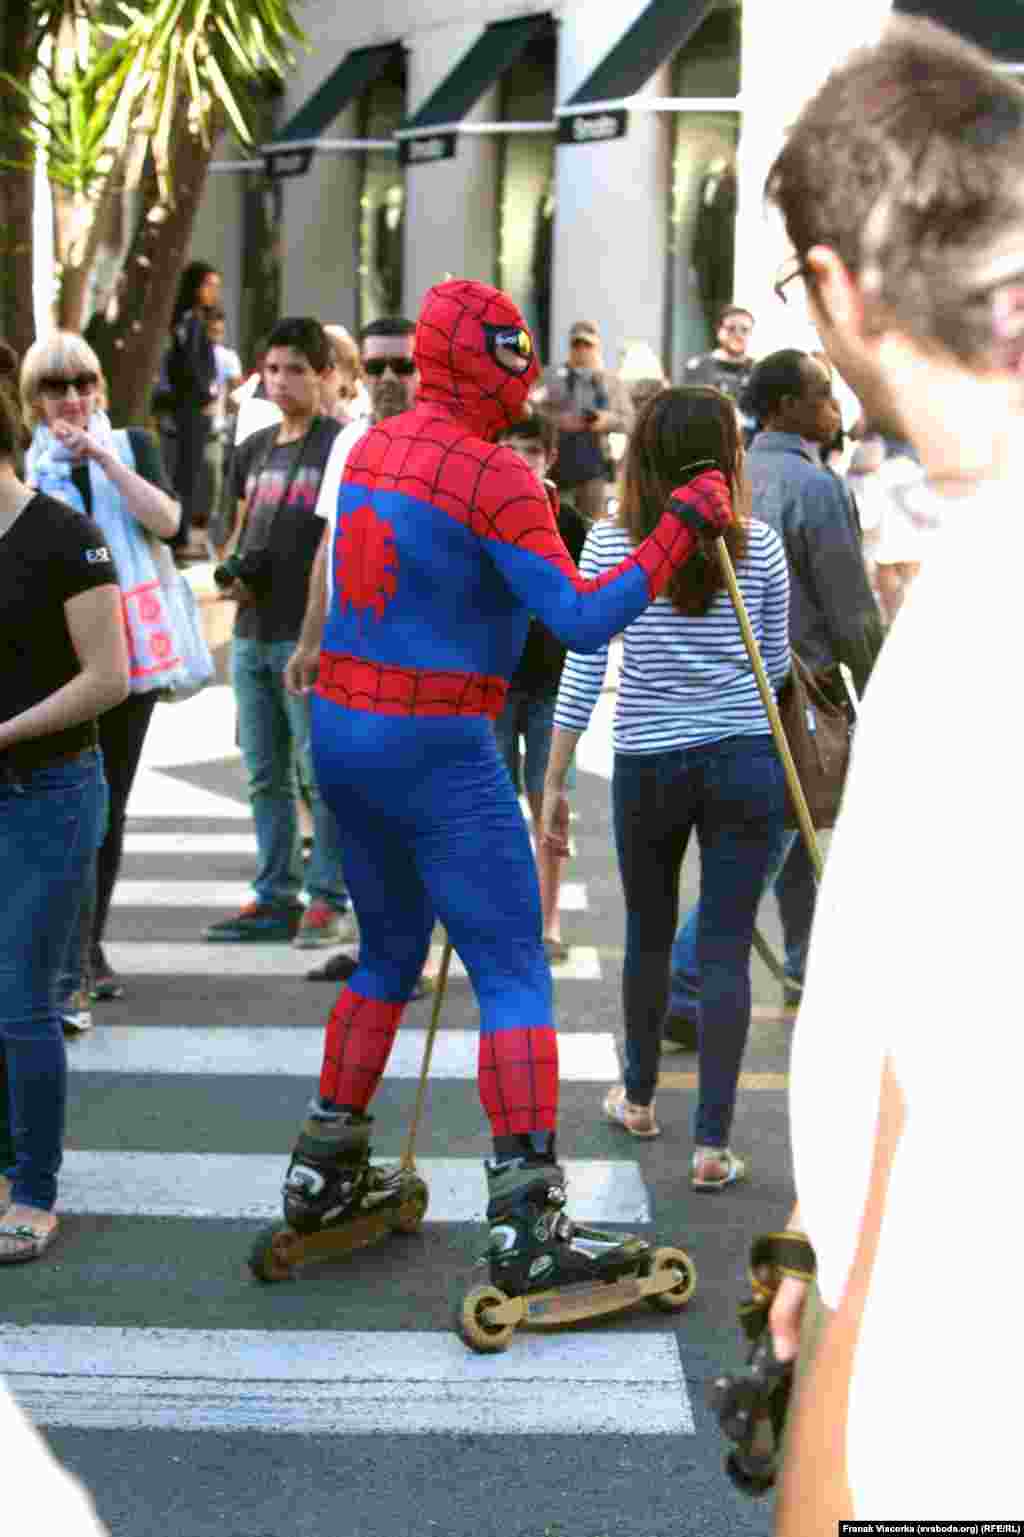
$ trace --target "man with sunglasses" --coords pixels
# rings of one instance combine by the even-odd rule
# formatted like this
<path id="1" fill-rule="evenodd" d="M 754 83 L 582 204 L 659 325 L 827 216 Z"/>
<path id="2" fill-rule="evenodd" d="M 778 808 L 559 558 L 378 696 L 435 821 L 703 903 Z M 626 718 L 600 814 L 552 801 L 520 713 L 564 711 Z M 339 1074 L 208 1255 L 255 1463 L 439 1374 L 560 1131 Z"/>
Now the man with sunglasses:
<path id="1" fill-rule="evenodd" d="M 569 331 L 569 355 L 566 363 L 546 371 L 541 387 L 533 396 L 535 405 L 558 429 L 558 447 L 554 474 L 563 499 L 569 499 L 588 525 L 606 515 L 610 473 L 614 468 L 609 434 L 624 435 L 632 431 L 635 412 L 628 389 L 618 376 L 603 365 L 600 332 L 591 321 L 576 321 Z"/>
<path id="2" fill-rule="evenodd" d="M 703 385 L 712 387 L 729 396 L 740 410 L 740 401 L 755 366 L 755 359 L 748 354 L 754 325 L 752 312 L 730 303 L 721 310 L 716 333 L 717 346 L 711 351 L 692 357 L 686 364 L 683 383 L 687 385 Z M 752 425 L 744 417 L 744 426 L 749 430 Z"/>
<path id="3" fill-rule="evenodd" d="M 494 1160 L 486 1165 L 492 1278 L 511 1295 L 627 1273 L 638 1249 L 617 1235 L 578 1233 L 563 1213 L 565 1176 L 555 1154 L 559 1067 L 550 970 L 544 949 L 537 877 L 526 826 L 492 729 L 534 613 L 567 645 L 594 650 L 644 610 L 697 548 L 700 534 L 720 531 L 732 517 L 727 487 L 719 471 L 706 471 L 674 493 L 652 534 L 615 568 L 594 582 L 582 579 L 562 541 L 543 488 L 527 465 L 497 437 L 524 416 L 539 371 L 530 334 L 511 299 L 482 283 L 452 279 L 427 292 L 412 344 L 420 384 L 413 409 L 379 422 L 350 448 L 323 561 L 331 568 L 331 599 L 310 612 L 288 674 L 291 688 L 313 692 L 315 774 L 341 831 L 345 867 L 360 926 L 360 958 L 327 1021 L 321 1077 L 284 1178 L 284 1220 L 301 1234 L 337 1228 L 339 1253 L 360 1217 L 403 1208 L 407 1184 L 402 1170 L 370 1165 L 370 1103 L 384 1072 L 403 1010 L 426 961 L 435 920 L 439 918 L 468 971 L 480 1006 L 479 1093 L 494 1139 Z"/>

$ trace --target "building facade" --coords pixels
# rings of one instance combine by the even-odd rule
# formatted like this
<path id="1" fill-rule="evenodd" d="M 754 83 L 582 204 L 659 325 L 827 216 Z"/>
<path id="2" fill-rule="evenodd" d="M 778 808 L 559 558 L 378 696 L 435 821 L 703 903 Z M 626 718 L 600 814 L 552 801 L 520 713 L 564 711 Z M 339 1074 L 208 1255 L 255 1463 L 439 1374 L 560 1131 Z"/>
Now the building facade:
<path id="1" fill-rule="evenodd" d="M 570 323 L 584 317 L 600 326 L 610 364 L 630 342 L 644 342 L 677 378 L 687 357 L 711 345 L 716 307 L 733 298 L 755 312 L 757 352 L 809 341 L 806 322 L 774 300 L 771 281 L 787 251 L 782 231 L 761 205 L 764 175 L 794 115 L 834 62 L 875 33 L 892 0 L 862 0 L 854 7 L 802 0 L 559 0 L 544 9 L 529 0 L 380 0 L 369 6 L 308 0 L 301 13 L 310 43 L 275 110 L 271 139 L 244 157 L 222 148 L 198 218 L 191 251 L 223 269 L 231 332 L 248 351 L 257 314 L 309 312 L 354 330 L 387 310 L 415 315 L 424 290 L 449 273 L 495 283 L 516 298 L 533 327 L 545 361 L 561 358 Z M 899 8 L 932 13 L 992 48 L 1010 65 L 1024 57 L 1023 8 L 991 0 L 912 0 Z M 253 290 L 261 281 L 278 285 L 273 296 Z M 271 261 L 253 249 L 270 242 Z"/>

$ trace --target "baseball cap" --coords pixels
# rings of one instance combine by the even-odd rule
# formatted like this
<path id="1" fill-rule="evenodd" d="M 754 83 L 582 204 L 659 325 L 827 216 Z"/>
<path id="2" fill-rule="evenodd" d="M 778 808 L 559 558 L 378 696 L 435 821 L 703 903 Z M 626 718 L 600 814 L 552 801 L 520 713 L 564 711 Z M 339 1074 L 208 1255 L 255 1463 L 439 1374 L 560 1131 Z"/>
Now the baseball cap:
<path id="1" fill-rule="evenodd" d="M 586 321 L 577 321 L 572 326 L 569 333 L 569 340 L 585 339 L 597 343 L 600 339 L 598 329 L 593 323 Z"/>

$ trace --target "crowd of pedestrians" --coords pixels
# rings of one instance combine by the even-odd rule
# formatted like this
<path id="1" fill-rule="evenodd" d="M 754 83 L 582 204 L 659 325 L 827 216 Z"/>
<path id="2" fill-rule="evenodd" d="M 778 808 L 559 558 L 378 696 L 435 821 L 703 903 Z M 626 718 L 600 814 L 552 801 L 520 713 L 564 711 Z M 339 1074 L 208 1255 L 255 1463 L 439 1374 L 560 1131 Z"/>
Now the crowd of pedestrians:
<path id="1" fill-rule="evenodd" d="M 345 1057 L 360 1012 L 348 987 L 331 1013 L 321 1090 L 293 1156 L 336 1141 L 347 1169 L 367 1157 L 365 1113 L 404 1002 L 418 990 L 435 912 L 463 946 L 480 997 L 493 1081 L 482 1095 L 496 1133 L 490 1209 L 507 1215 L 556 1182 L 549 1084 L 550 965 L 566 957 L 557 918 L 575 750 L 604 684 L 610 639 L 622 637 L 611 799 L 626 922 L 623 986 L 624 1077 L 604 1095 L 602 1114 L 632 1137 L 654 1138 L 661 1045 L 697 1052 L 699 1075 L 689 1182 L 697 1192 L 723 1192 L 750 1172 L 733 1145 L 737 1086 L 751 1018 L 750 955 L 758 904 L 772 886 L 785 933 L 785 1002 L 796 1006 L 791 1107 L 797 1205 L 789 1227 L 806 1233 L 817 1255 L 817 1284 L 784 1280 L 771 1313 L 780 1356 L 806 1347 L 778 1506 L 780 1537 L 812 1537 L 850 1515 L 976 1514 L 971 1501 L 1013 1505 L 1010 1427 L 991 1413 L 1017 1250 L 987 1171 L 1010 1168 L 1017 1051 L 1001 1026 L 1012 989 L 1013 915 L 989 896 L 1016 756 L 1007 735 L 1016 543 L 1024 300 L 1019 271 L 1024 94 L 984 56 L 932 23 L 899 21 L 832 75 L 797 120 L 768 180 L 795 252 L 775 288 L 803 283 L 825 353 L 751 354 L 755 316 L 735 303 L 721 311 L 714 349 L 686 363 L 678 386 L 651 374 L 639 400 L 603 359 L 597 327 L 574 323 L 565 360 L 540 376 L 527 333 L 503 309 L 488 341 L 487 387 L 469 401 L 407 319 L 386 317 L 353 338 L 308 316 L 282 320 L 266 339 L 254 381 L 218 338 L 219 274 L 198 262 L 184 273 L 159 391 L 175 495 L 151 434 L 113 432 L 101 406 L 101 365 L 85 340 L 62 332 L 35 344 L 20 365 L 21 407 L 34 430 L 27 453 L 7 349 L 0 352 L 0 655 L 8 701 L 0 727 L 0 839 L 16 888 L 0 960 L 0 1264 L 36 1259 L 53 1239 L 63 1126 L 67 989 L 85 974 L 99 997 L 119 994 L 101 943 L 123 842 L 125 808 L 162 678 L 161 615 L 133 602 L 125 571 L 155 580 L 160 544 L 180 553 L 197 521 L 199 467 L 212 435 L 231 438 L 222 508 L 208 520 L 223 593 L 237 604 L 231 674 L 258 847 L 253 903 L 207 931 L 209 941 L 361 942 L 359 955 L 333 954 L 314 976 L 370 985 L 378 1044 L 356 1070 Z M 505 444 L 497 463 L 553 528 L 542 552 L 492 532 L 500 554 L 472 577 L 494 602 L 493 634 L 519 637 L 497 708 L 444 722 L 477 774 L 468 799 L 511 861 L 500 914 L 464 871 L 457 841 L 435 867 L 432 839 L 455 807 L 423 792 L 423 758 L 408 771 L 401 826 L 355 774 L 363 736 L 311 750 L 311 690 L 325 656 L 319 714 L 407 669 L 396 661 L 351 666 L 334 547 L 349 469 L 387 478 L 388 456 L 457 424 Z M 722 534 L 772 687 L 781 687 L 795 653 L 814 670 L 847 668 L 862 704 L 853 769 L 821 891 L 804 842 L 785 826 L 785 778 L 710 538 Z M 945 1300 L 928 1273 L 943 1214 L 969 1211 L 986 1250 L 959 1387 L 989 1412 L 954 1426 L 943 1395 Z M 993 750 L 960 875 L 977 895 L 967 914 L 948 902 L 948 841 L 936 833 L 973 784 L 972 734 L 949 731 L 950 684 L 964 680 Z M 524 1036 L 544 1069 L 514 1125 L 496 1090 Z M 511 908 L 531 968 L 516 1012 L 498 959 Z M 927 1465 L 889 1454 L 905 1428 L 892 1378 L 912 1384 Z M 942 957 L 969 957 L 971 1026 L 985 1049 L 953 1052 L 966 997 Z M 700 903 L 679 922 L 679 873 L 692 833 L 700 849 Z M 391 780 L 414 738 L 375 692 L 372 720 L 393 745 Z M 433 314 L 492 300 L 454 284 L 432 291 Z M 835 367 L 858 396 L 862 417 L 844 425 L 832 391 Z M 534 829 L 535 877 L 529 862 L 510 787 L 525 792 Z M 443 511 L 469 525 L 478 495 L 459 480 Z M 964 577 L 986 531 L 999 551 L 982 580 Z M 868 962 L 849 966 L 849 932 L 872 935 Z M 314 827 L 305 864 L 296 806 L 305 794 Z M 501 420 L 494 402 L 529 398 L 533 413 Z M 836 461 L 845 425 L 858 439 L 847 474 Z M 448 788 L 453 759 L 438 751 L 436 780 Z M 966 1106 L 985 1113 L 957 1138 Z M 246 433 L 242 415 L 259 405 L 263 421 Z M 464 615 L 444 610 L 461 645 Z M 705 487 L 686 501 L 688 471 Z"/>

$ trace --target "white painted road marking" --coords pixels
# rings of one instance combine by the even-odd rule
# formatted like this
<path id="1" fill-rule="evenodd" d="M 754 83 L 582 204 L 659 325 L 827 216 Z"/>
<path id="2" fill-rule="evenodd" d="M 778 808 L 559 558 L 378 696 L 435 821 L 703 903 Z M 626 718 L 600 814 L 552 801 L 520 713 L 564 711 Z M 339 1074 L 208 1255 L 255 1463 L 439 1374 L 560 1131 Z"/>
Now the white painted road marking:
<path id="1" fill-rule="evenodd" d="M 77 1214 L 231 1220 L 236 1219 L 272 1221 L 281 1217 L 281 1187 L 289 1158 L 283 1149 L 281 1155 L 98 1151 L 67 1149 L 61 1172 L 60 1210 Z M 638 1166 L 629 1162 L 563 1159 L 569 1181 L 573 1216 L 583 1223 L 645 1224 L 651 1220 L 646 1188 Z M 428 1221 L 443 1223 L 482 1223 L 487 1196 L 482 1164 L 471 1158 L 455 1159 L 417 1159 L 417 1169 L 429 1186 Z M 387 1162 L 397 1155 L 377 1148 L 379 1160 Z"/>
<path id="2" fill-rule="evenodd" d="M 124 841 L 125 855 L 240 855 L 255 857 L 258 851 L 255 833 L 145 833 L 128 831 Z"/>
<path id="3" fill-rule="evenodd" d="M 114 888 L 113 906 L 124 908 L 186 908 L 223 909 L 227 912 L 235 912 L 252 900 L 251 886 L 245 881 L 197 881 L 185 879 L 147 880 L 121 879 Z M 566 883 L 561 887 L 559 906 L 562 911 L 582 911 L 587 909 L 586 889 L 583 883 Z M 201 851 L 179 848 L 172 852 L 192 853 Z M 126 852 L 136 852 L 129 842 Z M 223 840 L 231 835 L 219 835 Z M 159 852 L 151 847 L 149 852 Z"/>
<path id="4" fill-rule="evenodd" d="M 231 943 L 192 943 L 112 941 L 104 944 L 104 951 L 114 970 L 125 975 L 197 976 L 206 977 L 276 976 L 283 978 L 302 978 L 318 961 L 316 951 L 298 950 L 287 944 Z M 590 946 L 571 946 L 568 960 L 551 967 L 554 980 L 600 981 L 602 973 L 598 949 Z M 431 949 L 427 970 L 437 973 L 442 951 L 439 945 Z M 450 976 L 465 979 L 467 974 L 460 960 L 454 957 Z"/>
<path id="5" fill-rule="evenodd" d="M 147 1027 L 104 1025 L 78 1040 L 67 1058 L 70 1072 L 279 1076 L 317 1077 L 322 1066 L 323 1028 Z M 559 1036 L 560 1081 L 601 1082 L 619 1077 L 621 1069 L 612 1033 L 565 1033 Z M 478 1030 L 443 1030 L 438 1032 L 431 1063 L 431 1077 L 475 1080 L 478 1072 Z M 387 1066 L 386 1079 L 417 1078 L 421 1067 L 426 1031 L 401 1026 Z"/>
<path id="6" fill-rule="evenodd" d="M 694 1418 L 675 1336 L 663 1333 L 541 1335 L 520 1331 L 505 1354 L 477 1356 L 449 1333 L 142 1329 L 63 1327 L 0 1328 L 0 1370 L 31 1419 L 44 1425 L 83 1428 L 364 1435 L 377 1433 L 576 1434 L 695 1434 Z"/>

